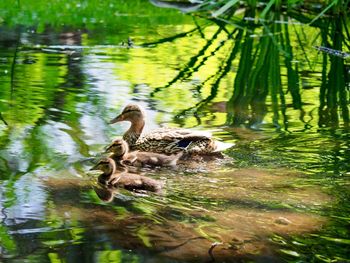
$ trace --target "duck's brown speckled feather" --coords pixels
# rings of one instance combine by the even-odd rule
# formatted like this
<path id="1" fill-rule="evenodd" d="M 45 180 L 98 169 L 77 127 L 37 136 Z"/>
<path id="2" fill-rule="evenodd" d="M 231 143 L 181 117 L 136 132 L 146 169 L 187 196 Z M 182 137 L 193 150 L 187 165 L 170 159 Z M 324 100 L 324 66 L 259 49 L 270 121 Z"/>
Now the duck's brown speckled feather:
<path id="1" fill-rule="evenodd" d="M 154 130 L 151 132 L 141 136 L 145 122 L 145 111 L 139 105 L 133 104 L 128 104 L 120 114 L 109 123 L 113 123 L 123 121 L 130 121 L 131 125 L 128 131 L 124 134 L 123 139 L 128 143 L 131 150 L 139 150 L 143 151 L 169 154 L 173 154 L 184 150 L 188 153 L 204 154 L 211 153 L 218 151 L 220 147 L 217 146 L 220 144 L 211 138 L 211 134 L 204 132 L 178 128 L 162 128 Z"/>
<path id="2" fill-rule="evenodd" d="M 189 153 L 208 153 L 212 152 L 216 150 L 216 146 L 214 141 L 208 133 L 176 128 L 160 128 L 162 129 L 157 129 L 139 138 L 134 145 L 130 146 L 134 149 L 145 151 L 149 151 L 161 153 L 176 153 L 185 149 Z"/>

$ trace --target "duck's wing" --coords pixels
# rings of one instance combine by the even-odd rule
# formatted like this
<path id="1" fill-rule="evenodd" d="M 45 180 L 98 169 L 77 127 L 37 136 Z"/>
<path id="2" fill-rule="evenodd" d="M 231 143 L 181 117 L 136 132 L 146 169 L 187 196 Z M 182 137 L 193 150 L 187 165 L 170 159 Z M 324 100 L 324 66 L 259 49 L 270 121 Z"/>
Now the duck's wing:
<path id="1" fill-rule="evenodd" d="M 211 152 L 215 150 L 214 142 L 211 138 L 211 134 L 206 132 L 198 131 L 194 131 L 186 129 L 172 128 L 162 128 L 153 131 L 140 138 L 136 143 L 135 148 L 145 151 L 151 151 L 161 153 L 165 153 L 169 154 L 174 153 L 185 150 L 189 152 Z"/>
<path id="2" fill-rule="evenodd" d="M 189 139 L 192 138 L 205 139 L 203 138 L 210 139 L 211 137 L 211 132 L 197 131 L 187 129 L 177 128 L 160 128 L 158 129 L 152 131 L 152 132 L 148 133 L 140 138 L 140 141 L 151 140 L 164 140 L 166 141 L 179 140 L 187 138 Z"/>

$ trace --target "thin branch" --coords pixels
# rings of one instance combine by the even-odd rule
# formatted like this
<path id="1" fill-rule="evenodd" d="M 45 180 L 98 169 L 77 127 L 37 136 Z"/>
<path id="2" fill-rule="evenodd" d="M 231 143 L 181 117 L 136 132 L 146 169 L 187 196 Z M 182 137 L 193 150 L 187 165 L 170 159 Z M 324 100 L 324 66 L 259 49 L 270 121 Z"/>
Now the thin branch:
<path id="1" fill-rule="evenodd" d="M 11 98 L 12 98 L 13 93 L 15 86 L 15 68 L 18 52 L 20 40 L 20 31 L 18 31 L 18 34 L 16 44 L 14 55 L 11 67 Z"/>
<path id="2" fill-rule="evenodd" d="M 198 30 L 197 26 L 196 28 L 193 29 L 186 32 L 183 32 L 173 36 L 164 38 L 153 42 L 145 43 L 144 43 L 139 46 L 144 47 L 148 47 L 169 42 L 171 42 L 179 38 L 181 38 L 185 37 L 189 34 Z"/>
<path id="3" fill-rule="evenodd" d="M 7 127 L 8 125 L 8 124 L 4 118 L 3 117 L 2 113 L 0 111 L 0 119 Z"/>
<path id="4" fill-rule="evenodd" d="M 206 39 L 204 33 L 203 33 L 201 28 L 197 21 L 196 17 L 194 16 L 193 15 L 193 20 L 201 37 L 204 39 Z"/>

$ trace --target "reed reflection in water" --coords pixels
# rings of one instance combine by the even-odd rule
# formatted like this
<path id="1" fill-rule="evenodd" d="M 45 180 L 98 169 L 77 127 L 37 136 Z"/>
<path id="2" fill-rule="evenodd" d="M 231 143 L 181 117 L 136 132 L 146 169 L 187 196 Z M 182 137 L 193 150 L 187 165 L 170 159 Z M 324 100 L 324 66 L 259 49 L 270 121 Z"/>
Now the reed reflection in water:
<path id="1" fill-rule="evenodd" d="M 260 129 L 268 124 L 285 131 L 303 129 L 307 130 L 314 126 L 338 128 L 348 127 L 349 121 L 349 76 L 345 58 L 340 51 L 347 45 L 347 20 L 345 16 L 335 20 L 325 18 L 318 22 L 311 28 L 298 22 L 290 22 L 285 14 L 278 12 L 270 12 L 265 22 L 249 19 L 256 16 L 254 9 L 247 9 L 243 16 L 244 28 L 227 29 L 228 25 L 220 25 L 195 56 L 193 56 L 174 78 L 165 85 L 154 89 L 150 96 L 157 99 L 157 93 L 163 93 L 175 86 L 182 81 L 187 82 L 196 75 L 206 71 L 211 73 L 196 86 L 196 91 L 207 95 L 193 106 L 184 109 L 176 115 L 175 121 L 182 125 L 186 125 L 186 117 L 195 117 L 198 125 L 203 122 L 203 118 L 197 118 L 205 112 L 218 109 L 215 105 L 224 104 L 219 110 L 227 113 L 226 125 L 235 126 L 244 125 L 251 128 Z M 216 65 L 217 71 L 208 71 L 214 56 L 223 56 L 223 60 Z M 233 78 L 233 88 L 231 92 L 227 88 L 226 83 Z M 318 122 L 314 112 L 318 105 Z M 302 17 L 303 22 L 311 22 L 311 20 L 305 21 L 306 17 Z M 225 102 L 225 96 L 230 96 L 229 100 Z M 319 97 L 319 101 L 315 101 L 315 97 Z M 200 32 L 206 32 L 204 27 Z M 317 57 L 322 57 L 321 63 Z M 296 15 L 294 19 L 299 20 Z M 310 49 L 307 53 L 306 47 Z"/>

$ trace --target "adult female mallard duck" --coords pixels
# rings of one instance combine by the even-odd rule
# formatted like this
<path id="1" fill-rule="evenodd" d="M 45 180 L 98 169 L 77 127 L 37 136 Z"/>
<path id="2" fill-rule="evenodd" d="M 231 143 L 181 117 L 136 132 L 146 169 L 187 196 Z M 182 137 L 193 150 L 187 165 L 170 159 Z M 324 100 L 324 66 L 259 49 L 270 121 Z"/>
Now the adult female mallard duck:
<path id="1" fill-rule="evenodd" d="M 133 150 L 149 151 L 152 152 L 170 154 L 176 153 L 184 150 L 188 153 L 204 154 L 208 154 L 216 152 L 232 146 L 233 145 L 226 145 L 226 147 L 219 147 L 219 142 L 213 140 L 210 134 L 204 132 L 194 131 L 186 129 L 176 128 L 163 128 L 157 129 L 143 136 L 141 136 L 145 123 L 145 112 L 139 105 L 133 104 L 129 104 L 123 109 L 122 113 L 110 121 L 110 124 L 123 121 L 128 121 L 132 124 L 123 136 L 123 139 L 128 143 L 129 147 Z"/>
<path id="2" fill-rule="evenodd" d="M 173 167 L 177 165 L 176 164 L 179 158 L 183 155 L 183 151 L 176 153 L 178 154 L 168 155 L 158 153 L 137 151 L 129 152 L 129 148 L 127 142 L 122 139 L 115 139 L 112 144 L 107 147 L 106 152 L 111 152 L 110 158 L 111 158 L 117 162 L 119 162 L 123 165 L 129 165 L 138 167 L 149 166 L 169 166 Z"/>

